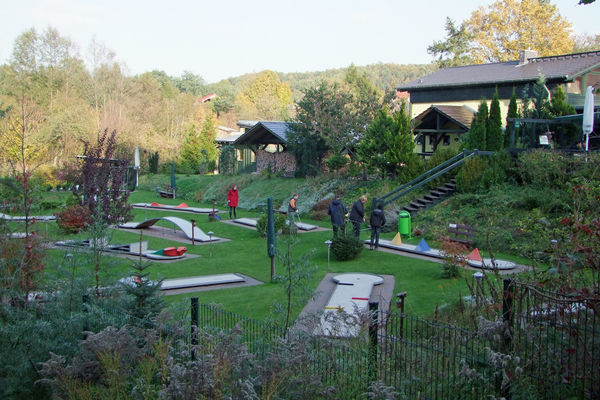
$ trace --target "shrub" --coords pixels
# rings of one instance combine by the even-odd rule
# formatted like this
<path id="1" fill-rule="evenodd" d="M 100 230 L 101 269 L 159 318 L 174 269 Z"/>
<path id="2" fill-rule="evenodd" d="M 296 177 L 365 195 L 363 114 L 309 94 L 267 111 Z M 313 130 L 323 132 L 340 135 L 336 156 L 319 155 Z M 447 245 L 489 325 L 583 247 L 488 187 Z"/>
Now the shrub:
<path id="1" fill-rule="evenodd" d="M 261 237 L 266 237 L 267 233 L 267 214 L 264 212 L 258 220 L 256 225 L 257 231 Z M 282 231 L 284 229 L 286 222 L 286 217 L 282 214 L 278 213 L 274 213 L 275 231 L 278 232 Z"/>
<path id="2" fill-rule="evenodd" d="M 151 153 L 148 159 L 148 162 L 149 172 L 154 174 L 158 173 L 159 165 L 159 153 L 157 152 L 153 152 L 155 153 Z"/>
<path id="3" fill-rule="evenodd" d="M 348 162 L 348 158 L 345 156 L 341 154 L 334 154 L 325 160 L 325 162 L 328 168 L 331 172 L 334 172 L 339 170 L 345 166 L 346 166 Z"/>
<path id="4" fill-rule="evenodd" d="M 325 199 L 318 201 L 313 207 L 310 215 L 311 219 L 320 220 L 326 220 L 328 217 L 328 212 L 329 204 L 331 203 L 331 199 Z"/>
<path id="5" fill-rule="evenodd" d="M 87 206 L 77 205 L 70 205 L 62 211 L 55 213 L 58 225 L 64 232 L 71 233 L 76 233 L 85 228 L 91 221 L 89 209 Z"/>
<path id="6" fill-rule="evenodd" d="M 531 185 L 537 188 L 545 188 L 552 187 L 559 188 L 563 186 L 569 178 L 569 172 L 567 169 L 567 159 L 562 155 L 558 153 L 542 150 L 534 150 L 522 154 L 519 159 L 519 168 L 523 182 Z"/>
<path id="7" fill-rule="evenodd" d="M 352 231 L 352 227 L 346 227 L 346 235 L 339 234 L 333 238 L 330 250 L 337 261 L 343 261 L 355 259 L 362 251 L 364 247 L 363 242 L 354 236 Z"/>
<path id="8" fill-rule="evenodd" d="M 467 253 L 467 247 L 461 243 L 449 240 L 448 238 L 443 238 L 441 249 L 444 261 L 442 265 L 442 278 L 454 278 L 460 276 L 459 268 L 464 268 L 466 265 L 466 261 L 465 257 Z"/>
<path id="9" fill-rule="evenodd" d="M 464 193 L 475 192 L 479 189 L 483 175 L 489 164 L 481 157 L 477 157 L 466 160 L 457 175 L 456 180 L 456 186 L 459 191 Z"/>

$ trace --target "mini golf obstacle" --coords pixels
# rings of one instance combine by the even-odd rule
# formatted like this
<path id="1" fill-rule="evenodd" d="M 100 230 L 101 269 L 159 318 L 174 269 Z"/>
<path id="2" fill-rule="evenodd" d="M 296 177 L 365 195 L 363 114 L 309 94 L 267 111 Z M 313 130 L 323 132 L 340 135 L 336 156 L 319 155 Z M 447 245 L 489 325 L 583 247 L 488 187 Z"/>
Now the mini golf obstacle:
<path id="1" fill-rule="evenodd" d="M 248 218 L 240 218 L 232 220 L 232 222 L 239 224 L 254 227 L 258 226 L 257 225 L 257 221 L 256 219 Z M 309 231 L 317 229 L 319 227 L 314 225 L 299 222 L 297 223 L 296 224 L 297 228 L 304 231 Z M 289 220 L 286 220 L 286 224 L 289 224 Z"/>
<path id="2" fill-rule="evenodd" d="M 374 286 L 379 285 L 384 282 L 383 278 L 377 275 L 361 273 L 347 273 L 334 276 L 333 279 L 337 284 L 325 308 L 320 320 L 320 325 L 315 328 L 314 334 L 340 338 L 356 337 L 360 332 L 362 325 L 362 315 L 368 311 L 369 299 Z"/>
<path id="3" fill-rule="evenodd" d="M 23 222 L 26 220 L 25 216 L 12 216 L 2 213 L 0 213 L 0 219 L 7 221 L 16 222 Z M 29 221 L 42 222 L 52 221 L 56 220 L 56 216 L 30 216 L 28 217 Z"/>
<path id="4" fill-rule="evenodd" d="M 169 247 L 158 250 L 148 250 L 148 241 L 141 241 L 128 244 L 112 245 L 103 244 L 103 251 L 111 253 L 123 254 L 133 256 L 137 256 L 141 255 L 149 259 L 162 261 L 169 260 L 174 260 L 184 258 L 186 255 L 187 248 L 182 246 L 178 247 Z M 91 240 L 69 240 L 67 241 L 59 241 L 55 243 L 57 246 L 72 247 L 86 249 L 91 249 L 93 245 Z"/>
<path id="5" fill-rule="evenodd" d="M 176 217 L 156 217 L 158 218 L 153 218 L 140 222 L 129 222 L 124 224 L 118 225 L 119 228 L 132 229 L 141 229 L 150 228 L 158 222 L 161 221 L 167 221 L 172 223 L 184 233 L 188 239 L 201 242 L 217 241 L 221 239 L 214 236 L 210 236 L 204 233 L 201 229 L 196 226 L 193 226 L 192 223 L 184 219 Z"/>
<path id="6" fill-rule="evenodd" d="M 234 273 L 230 273 L 228 274 L 224 274 L 201 276 L 185 278 L 167 279 L 163 280 L 161 286 L 161 290 L 167 291 L 168 290 L 180 289 L 196 287 L 200 287 L 220 285 L 236 283 L 242 283 L 247 280 L 243 277 Z"/>
<path id="7" fill-rule="evenodd" d="M 203 214 L 207 214 L 218 213 L 220 210 L 214 210 L 211 208 L 204 208 L 190 207 L 185 203 L 181 203 L 178 205 L 165 205 L 158 203 L 155 202 L 151 203 L 136 203 L 132 204 L 132 207 L 137 208 L 148 208 L 152 209 L 173 211 L 186 212 Z"/>
<path id="8" fill-rule="evenodd" d="M 399 242 L 396 236 L 392 241 L 380 239 L 379 246 L 391 249 L 439 259 L 443 259 L 443 253 L 438 249 L 430 248 L 425 239 L 421 239 L 418 245 L 412 245 Z M 487 269 L 510 270 L 514 269 L 517 266 L 514 262 L 502 260 L 494 260 L 494 264 L 490 258 L 482 259 L 477 248 L 469 254 L 465 256 L 468 265 L 476 268 Z M 370 243 L 370 240 L 365 240 L 365 243 Z"/>

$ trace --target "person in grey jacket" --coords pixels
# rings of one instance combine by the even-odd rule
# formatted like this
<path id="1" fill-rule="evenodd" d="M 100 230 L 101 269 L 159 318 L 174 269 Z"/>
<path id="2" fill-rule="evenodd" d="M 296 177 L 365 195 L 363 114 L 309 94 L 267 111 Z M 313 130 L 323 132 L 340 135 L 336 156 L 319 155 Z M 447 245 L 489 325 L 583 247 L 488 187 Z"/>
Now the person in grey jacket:
<path id="1" fill-rule="evenodd" d="M 339 194 L 336 194 L 335 199 L 329 204 L 328 211 L 328 216 L 330 214 L 333 231 L 334 237 L 337 236 L 339 230 L 343 234 L 345 234 L 345 216 L 347 213 L 347 209 L 341 200 Z"/>
<path id="2" fill-rule="evenodd" d="M 355 237 L 359 238 L 360 234 L 360 229 L 361 223 L 365 221 L 364 210 L 364 205 L 367 200 L 367 196 L 363 195 L 353 205 L 351 210 L 349 219 L 353 223 L 354 229 L 354 233 Z"/>
<path id="3" fill-rule="evenodd" d="M 385 215 L 383 211 L 383 205 L 379 202 L 376 207 L 372 212 L 370 216 L 371 237 L 370 240 L 370 250 L 378 249 L 379 241 L 379 237 L 380 231 L 382 227 L 386 222 Z"/>

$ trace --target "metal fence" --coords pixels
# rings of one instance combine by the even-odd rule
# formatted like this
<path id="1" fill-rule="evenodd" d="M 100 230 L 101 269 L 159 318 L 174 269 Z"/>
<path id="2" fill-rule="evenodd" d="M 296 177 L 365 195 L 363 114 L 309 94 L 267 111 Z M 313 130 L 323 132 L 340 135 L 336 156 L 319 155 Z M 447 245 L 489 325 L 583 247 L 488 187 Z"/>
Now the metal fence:
<path id="1" fill-rule="evenodd" d="M 367 389 L 370 382 L 380 381 L 394 388 L 399 394 L 412 399 L 477 399 L 489 397 L 542 398 L 555 399 L 572 398 L 593 399 L 600 398 L 600 333 L 597 297 L 560 295 L 528 285 L 506 280 L 495 320 L 490 320 L 474 329 L 468 329 L 398 313 L 377 312 L 356 339 L 334 339 L 316 336 L 306 339 L 310 352 L 308 369 L 321 379 L 324 385 L 343 389 L 344 398 L 359 398 Z M 201 329 L 220 329 L 229 331 L 237 327 L 243 332 L 243 338 L 252 352 L 263 358 L 275 341 L 286 337 L 285 331 L 268 323 L 253 320 L 207 305 L 199 305 L 197 324 Z"/>

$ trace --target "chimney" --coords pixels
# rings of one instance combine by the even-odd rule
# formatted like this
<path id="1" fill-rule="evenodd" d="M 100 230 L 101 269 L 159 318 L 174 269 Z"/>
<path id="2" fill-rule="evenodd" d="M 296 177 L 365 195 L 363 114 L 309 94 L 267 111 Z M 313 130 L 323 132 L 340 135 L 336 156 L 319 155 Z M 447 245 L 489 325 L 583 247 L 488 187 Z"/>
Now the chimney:
<path id="1" fill-rule="evenodd" d="M 528 63 L 530 58 L 534 58 L 537 57 L 537 51 L 528 49 L 529 50 L 522 50 L 518 53 L 520 54 L 519 61 L 519 65 L 523 65 Z"/>

